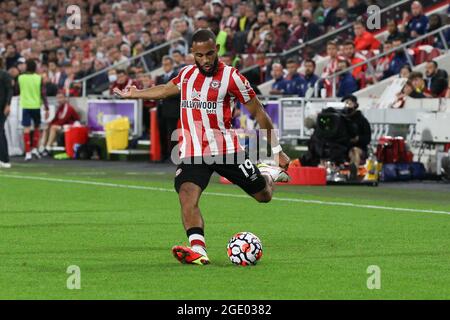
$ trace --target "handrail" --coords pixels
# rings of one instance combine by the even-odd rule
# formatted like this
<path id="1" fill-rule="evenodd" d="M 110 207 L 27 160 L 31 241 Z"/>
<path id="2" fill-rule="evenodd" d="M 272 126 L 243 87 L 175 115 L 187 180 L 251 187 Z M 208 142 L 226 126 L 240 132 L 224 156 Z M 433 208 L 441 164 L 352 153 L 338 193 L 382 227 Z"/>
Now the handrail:
<path id="1" fill-rule="evenodd" d="M 424 35 L 418 37 L 405 43 L 400 46 L 393 48 L 385 52 L 380 53 L 377 55 L 360 62 L 340 71 L 326 77 L 320 79 L 321 81 L 326 80 L 333 79 L 333 97 L 335 94 L 336 78 L 341 75 L 363 65 L 369 64 L 373 61 L 402 49 L 406 52 L 407 47 L 415 43 L 428 38 L 434 35 L 439 33 L 441 38 L 445 40 L 445 36 L 443 35 L 443 31 L 450 28 L 450 25 L 446 25 Z M 318 92 L 319 81 L 316 81 L 314 88 L 315 96 L 317 96 Z M 444 50 L 448 52 L 449 48 L 446 42 L 447 41 L 443 41 Z M 408 63 L 413 66 L 412 62 L 408 58 Z"/>
<path id="2" fill-rule="evenodd" d="M 86 95 L 86 84 L 87 80 L 88 80 L 112 69 L 118 68 L 117 67 L 117 66 L 128 63 L 137 59 L 139 59 L 148 54 L 159 50 L 164 47 L 169 46 L 176 42 L 181 41 L 183 41 L 187 48 L 187 42 L 183 37 L 179 37 L 181 38 L 174 39 L 159 45 L 155 47 L 141 53 L 135 56 L 129 58 L 125 61 L 120 62 L 116 64 L 113 64 L 107 67 L 86 76 L 80 79 L 74 80 L 74 83 L 78 83 L 83 82 L 82 96 L 85 97 Z M 146 66 L 145 60 L 144 62 L 144 66 Z"/>
<path id="3" fill-rule="evenodd" d="M 349 28 L 353 25 L 354 21 L 330 32 L 324 34 L 309 41 L 298 45 L 298 46 L 294 47 L 279 53 L 269 53 L 265 55 L 268 55 L 284 57 L 305 47 L 312 45 L 325 39 L 333 36 Z M 391 9 L 409 2 L 413 0 L 402 0 L 397 2 L 396 2 L 387 7 L 380 10 L 379 15 Z M 241 71 L 241 73 L 245 73 L 245 72 L 254 68 L 259 65 L 255 64 L 246 68 Z"/>

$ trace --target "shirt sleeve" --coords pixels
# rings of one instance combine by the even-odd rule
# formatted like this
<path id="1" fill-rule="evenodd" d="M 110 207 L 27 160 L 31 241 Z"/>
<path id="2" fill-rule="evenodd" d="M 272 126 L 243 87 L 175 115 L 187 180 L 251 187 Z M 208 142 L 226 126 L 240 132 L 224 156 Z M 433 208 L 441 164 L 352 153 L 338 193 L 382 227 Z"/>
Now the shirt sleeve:
<path id="1" fill-rule="evenodd" d="M 229 86 L 228 90 L 230 94 L 234 96 L 243 104 L 247 103 L 256 96 L 256 94 L 250 84 L 248 80 L 235 69 L 233 69 L 230 77 Z"/>
<path id="2" fill-rule="evenodd" d="M 178 89 L 181 90 L 181 78 L 183 73 L 186 69 L 189 66 L 186 66 L 182 68 L 179 72 L 177 76 L 171 80 L 173 84 L 177 85 Z"/>

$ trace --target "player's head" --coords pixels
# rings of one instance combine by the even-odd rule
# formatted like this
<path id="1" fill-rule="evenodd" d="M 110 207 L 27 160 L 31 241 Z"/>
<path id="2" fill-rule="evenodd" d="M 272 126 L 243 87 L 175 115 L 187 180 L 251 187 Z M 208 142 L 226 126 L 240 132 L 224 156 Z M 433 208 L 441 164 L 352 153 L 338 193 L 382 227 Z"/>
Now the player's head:
<path id="1" fill-rule="evenodd" d="M 195 32 L 192 38 L 192 53 L 194 56 L 196 64 L 200 72 L 204 75 L 208 77 L 212 76 L 216 73 L 218 66 L 218 55 L 219 45 L 215 41 L 215 36 L 213 32 L 207 29 L 200 29 Z"/>
<path id="2" fill-rule="evenodd" d="M 36 62 L 32 59 L 28 59 L 27 61 L 26 59 L 26 72 L 31 73 L 35 73 L 37 68 L 37 66 Z"/>
<path id="3" fill-rule="evenodd" d="M 61 105 L 65 103 L 66 102 L 66 98 L 63 92 L 61 91 L 57 93 L 56 97 L 58 105 Z"/>

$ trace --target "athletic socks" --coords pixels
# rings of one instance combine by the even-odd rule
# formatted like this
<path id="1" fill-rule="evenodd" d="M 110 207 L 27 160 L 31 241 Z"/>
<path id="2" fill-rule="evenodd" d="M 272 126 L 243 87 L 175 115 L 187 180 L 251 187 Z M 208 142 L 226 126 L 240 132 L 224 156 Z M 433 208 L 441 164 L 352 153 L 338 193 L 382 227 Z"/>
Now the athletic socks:
<path id="1" fill-rule="evenodd" d="M 35 129 L 33 135 L 33 139 L 32 148 L 37 148 L 39 144 L 40 134 L 39 130 Z"/>
<path id="2" fill-rule="evenodd" d="M 190 244 L 191 248 L 196 252 L 205 256 L 207 256 L 206 250 L 206 246 L 205 242 L 204 233 L 203 229 L 199 227 L 195 227 L 191 228 L 186 231 Z"/>
<path id="3" fill-rule="evenodd" d="M 31 140 L 30 133 L 24 133 L 24 140 L 25 152 L 28 153 L 31 151 Z"/>

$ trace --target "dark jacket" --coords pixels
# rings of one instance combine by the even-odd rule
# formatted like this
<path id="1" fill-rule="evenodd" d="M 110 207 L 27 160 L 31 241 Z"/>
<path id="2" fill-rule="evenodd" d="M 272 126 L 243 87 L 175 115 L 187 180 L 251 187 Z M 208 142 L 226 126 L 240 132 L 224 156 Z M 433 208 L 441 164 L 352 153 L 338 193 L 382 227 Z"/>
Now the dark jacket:
<path id="1" fill-rule="evenodd" d="M 342 74 L 339 79 L 339 88 L 337 93 L 337 97 L 344 97 L 351 94 L 356 91 L 358 90 L 358 86 L 357 82 L 350 72 L 345 72 L 347 73 Z"/>
<path id="2" fill-rule="evenodd" d="M 446 71 L 441 69 L 439 69 L 433 76 L 425 79 L 426 84 L 428 89 L 434 97 L 438 97 L 442 96 L 443 93 L 445 93 L 448 86 L 448 75 Z"/>
<path id="3" fill-rule="evenodd" d="M 10 75 L 6 72 L 2 70 L 0 70 L 0 115 L 3 116 L 3 113 L 6 106 L 10 104 L 13 94 L 12 81 Z"/>
<path id="4" fill-rule="evenodd" d="M 361 149 L 365 152 L 367 152 L 367 148 L 370 143 L 371 139 L 371 128 L 369 122 L 359 110 L 356 110 L 354 114 L 351 115 L 347 113 L 347 116 L 353 125 L 355 132 L 359 138 L 357 142 L 352 145 Z"/>
<path id="5" fill-rule="evenodd" d="M 180 118 L 180 95 L 176 96 L 170 97 L 159 101 L 158 107 L 158 111 L 159 115 L 163 117 L 174 118 Z M 165 81 L 164 76 L 166 75 L 162 75 L 157 77 L 156 81 L 156 85 L 166 84 L 168 81 Z M 177 75 L 177 71 L 173 70 L 169 77 L 169 80 L 174 79 Z"/>

